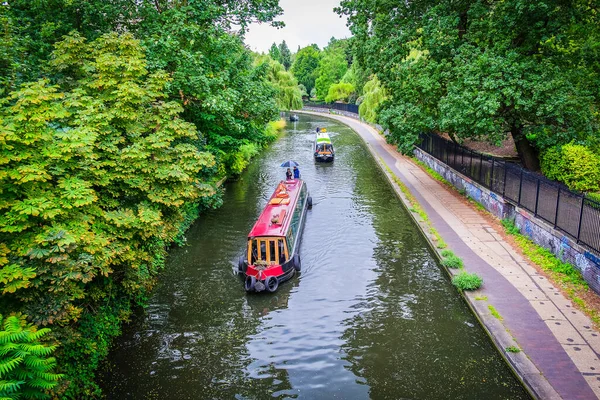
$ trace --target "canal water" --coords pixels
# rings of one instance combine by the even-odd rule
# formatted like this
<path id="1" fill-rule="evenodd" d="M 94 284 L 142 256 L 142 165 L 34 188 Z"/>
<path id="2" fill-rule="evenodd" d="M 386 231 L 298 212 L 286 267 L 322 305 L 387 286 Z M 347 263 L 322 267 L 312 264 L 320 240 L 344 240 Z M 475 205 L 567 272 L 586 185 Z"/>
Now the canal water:
<path id="1" fill-rule="evenodd" d="M 173 249 L 146 312 L 135 317 L 115 344 L 101 373 L 102 387 L 108 399 L 263 399 L 268 398 L 339 399 L 516 399 L 529 398 L 432 255 L 427 243 L 401 204 L 359 137 L 350 129 L 334 121 L 301 115 L 299 123 L 290 123 L 281 138 L 257 158 L 239 180 L 225 184 L 224 206 L 205 214 L 188 230 L 186 247 Z M 289 158 L 298 162 L 315 204 L 308 214 L 301 244 L 302 272 L 272 294 L 245 294 L 242 280 L 232 272 L 245 248 L 246 236 L 285 170 L 278 165 Z M 337 154 L 334 163 L 324 165 L 313 162 L 311 148 L 316 126 L 328 128 Z"/>

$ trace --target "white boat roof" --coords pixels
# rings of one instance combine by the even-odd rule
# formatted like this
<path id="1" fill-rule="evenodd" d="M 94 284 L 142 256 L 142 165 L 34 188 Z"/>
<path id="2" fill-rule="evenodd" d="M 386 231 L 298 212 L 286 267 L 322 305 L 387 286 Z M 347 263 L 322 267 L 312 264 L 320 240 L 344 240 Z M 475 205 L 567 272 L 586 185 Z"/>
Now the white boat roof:
<path id="1" fill-rule="evenodd" d="M 316 136 L 316 142 L 319 143 L 327 143 L 331 144 L 331 141 L 329 135 L 325 132 L 318 132 Z"/>

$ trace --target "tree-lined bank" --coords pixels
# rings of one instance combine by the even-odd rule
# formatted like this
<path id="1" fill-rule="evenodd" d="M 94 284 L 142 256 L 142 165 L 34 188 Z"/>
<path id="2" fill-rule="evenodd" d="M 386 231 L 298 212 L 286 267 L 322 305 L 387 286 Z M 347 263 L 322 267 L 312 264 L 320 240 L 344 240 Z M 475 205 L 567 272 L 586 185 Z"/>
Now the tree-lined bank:
<path id="1" fill-rule="evenodd" d="M 281 76 L 269 60 L 261 60 L 244 47 L 242 33 L 253 20 L 270 23 L 282 12 L 276 1 L 202 1 L 186 2 L 156 1 L 64 1 L 32 2 L 16 0 L 1 3 L 0 80 L 0 274 L 3 348 L 0 371 L 2 397 L 9 398 L 53 395 L 62 398 L 88 398 L 101 395 L 94 381 L 94 370 L 136 305 L 144 305 L 166 258 L 169 243 L 183 241 L 182 233 L 203 210 L 221 204 L 221 194 L 215 183 L 225 176 L 239 174 L 257 152 L 277 136 L 277 128 L 273 123 L 288 97 L 285 87 L 296 86 L 292 77 Z M 26 354 L 22 343 L 36 344 L 37 353 Z M 233 25 L 241 31 L 232 35 Z"/>

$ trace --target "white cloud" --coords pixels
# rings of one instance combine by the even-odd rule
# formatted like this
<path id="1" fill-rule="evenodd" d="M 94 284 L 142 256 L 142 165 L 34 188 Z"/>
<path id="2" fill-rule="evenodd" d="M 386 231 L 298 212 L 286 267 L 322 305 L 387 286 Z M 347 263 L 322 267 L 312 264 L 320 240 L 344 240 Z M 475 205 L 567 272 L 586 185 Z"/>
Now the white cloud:
<path id="1" fill-rule="evenodd" d="M 280 5 L 284 11 L 283 15 L 278 18 L 287 24 L 284 28 L 278 29 L 271 27 L 266 24 L 251 24 L 245 36 L 245 43 L 254 51 L 267 52 L 274 41 L 278 44 L 284 39 L 291 51 L 296 53 L 298 46 L 303 47 L 315 43 L 322 49 L 329 41 L 332 36 L 338 39 L 352 36 L 346 26 L 346 17 L 341 18 L 333 12 L 333 8 L 339 5 L 339 0 L 280 0 Z"/>

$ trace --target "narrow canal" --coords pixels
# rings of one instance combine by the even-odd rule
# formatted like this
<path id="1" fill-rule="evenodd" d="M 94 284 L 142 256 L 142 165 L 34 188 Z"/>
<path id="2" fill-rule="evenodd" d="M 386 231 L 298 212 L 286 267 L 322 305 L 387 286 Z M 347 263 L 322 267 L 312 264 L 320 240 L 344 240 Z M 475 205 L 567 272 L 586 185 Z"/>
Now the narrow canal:
<path id="1" fill-rule="evenodd" d="M 433 257 L 425 241 L 385 179 L 359 137 L 348 128 L 334 121 L 301 115 L 300 122 L 290 124 L 280 139 L 252 163 L 238 181 L 226 184 L 223 208 L 207 213 L 188 231 L 186 247 L 173 249 L 146 313 L 138 316 L 125 330 L 108 357 L 101 379 L 104 392 L 109 399 L 258 399 L 270 398 L 341 399 L 509 399 L 529 398 Z M 273 295 L 244 293 L 242 281 L 231 273 L 244 249 L 246 236 L 284 171 L 278 164 L 289 159 L 297 161 L 313 198 L 314 208 L 309 212 L 300 248 L 303 272 L 286 283 Z M 326 127 L 336 148 L 336 161 L 328 165 L 314 164 L 311 148 L 316 126 Z"/>

